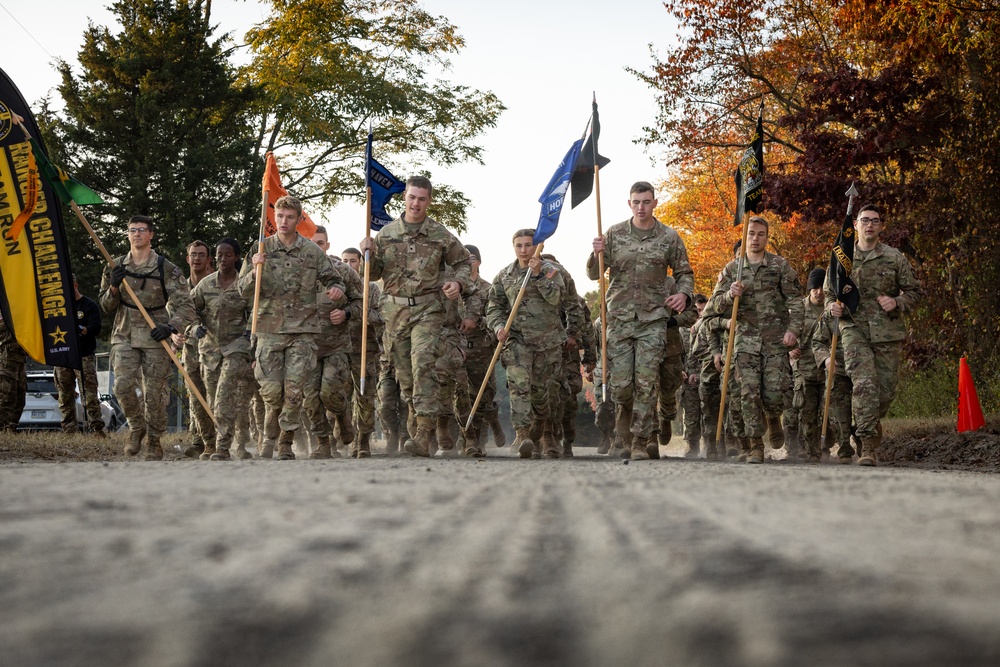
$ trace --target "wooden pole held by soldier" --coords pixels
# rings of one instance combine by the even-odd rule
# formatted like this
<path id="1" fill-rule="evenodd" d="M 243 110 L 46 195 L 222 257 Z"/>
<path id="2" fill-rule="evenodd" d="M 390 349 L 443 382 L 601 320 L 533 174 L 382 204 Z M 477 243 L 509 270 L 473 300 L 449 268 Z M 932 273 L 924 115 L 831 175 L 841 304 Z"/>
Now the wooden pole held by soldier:
<path id="1" fill-rule="evenodd" d="M 716 442 L 721 442 L 725 413 L 728 385 L 731 369 L 731 362 L 734 349 L 735 336 L 737 325 L 737 318 L 740 296 L 735 296 L 729 326 L 729 332 L 722 379 L 720 404 L 716 435 Z M 744 212 L 743 227 L 743 233 L 740 251 L 740 261 L 738 267 L 736 282 L 741 282 L 744 265 L 746 258 L 746 250 L 749 226 Z"/>
<path id="2" fill-rule="evenodd" d="M 607 314 L 606 285 L 604 255 L 603 251 L 598 255 L 599 277 L 599 293 L 601 312 L 601 358 L 602 402 L 607 400 L 607 380 L 608 376 L 607 357 Z M 603 237 L 600 191 L 599 167 L 595 161 L 594 171 L 595 179 L 595 195 L 597 211 L 597 222 L 598 236 Z"/>
<path id="3" fill-rule="evenodd" d="M 472 420 L 477 411 L 479 405 L 494 371 L 495 366 L 500 356 L 505 341 L 498 341 L 498 344 L 484 377 L 484 380 L 479 390 L 464 428 L 466 431 L 470 428 Z M 504 327 L 504 331 L 508 333 L 512 325 L 524 296 L 528 282 L 531 276 L 531 270 L 529 269 L 526 274 L 514 303 L 512 305 L 511 310 Z M 542 253 L 544 243 L 540 243 L 536 248 L 534 256 L 539 257 Z"/>
<path id="4" fill-rule="evenodd" d="M 267 216 L 267 212 L 269 203 L 269 192 L 266 186 L 267 175 L 265 170 L 265 186 L 262 191 L 261 219 L 259 233 L 258 253 L 263 254 Z M 260 297 L 262 281 L 263 265 L 261 265 L 260 270 L 255 272 L 255 288 L 252 315 L 251 336 L 256 335 L 258 318 L 258 306 Z"/>
<path id="5" fill-rule="evenodd" d="M 368 323 L 370 292 L 370 251 L 366 250 L 364 256 L 363 295 L 363 305 L 361 339 L 361 349 L 360 394 L 364 395 L 366 390 L 367 346 Z M 370 238 L 371 234 L 371 186 L 366 188 L 366 238 Z"/>

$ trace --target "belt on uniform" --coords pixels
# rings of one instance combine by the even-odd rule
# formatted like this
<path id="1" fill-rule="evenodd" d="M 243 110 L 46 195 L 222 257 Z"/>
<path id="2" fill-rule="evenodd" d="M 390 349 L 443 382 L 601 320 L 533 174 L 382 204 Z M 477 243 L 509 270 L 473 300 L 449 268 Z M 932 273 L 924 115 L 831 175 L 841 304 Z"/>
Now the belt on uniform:
<path id="1" fill-rule="evenodd" d="M 415 306 L 424 303 L 439 299 L 439 293 L 435 291 L 419 295 L 410 297 L 395 296 L 386 294 L 384 297 L 391 302 L 400 305 Z"/>

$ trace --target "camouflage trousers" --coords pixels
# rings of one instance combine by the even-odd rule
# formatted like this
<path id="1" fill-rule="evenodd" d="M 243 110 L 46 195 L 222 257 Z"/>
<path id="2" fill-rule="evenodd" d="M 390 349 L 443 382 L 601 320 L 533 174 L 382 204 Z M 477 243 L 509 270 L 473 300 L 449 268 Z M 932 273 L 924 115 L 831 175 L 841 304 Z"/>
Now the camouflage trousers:
<path id="1" fill-rule="evenodd" d="M 317 347 L 312 333 L 306 334 L 258 334 L 258 341 L 254 374 L 260 388 L 260 393 L 265 405 L 265 417 L 264 432 L 265 440 L 272 441 L 277 439 L 281 431 L 296 431 L 301 425 L 301 418 L 306 392 L 317 386 Z"/>
<path id="2" fill-rule="evenodd" d="M 594 372 L 594 392 L 597 405 L 595 412 L 595 418 L 594 422 L 598 429 L 607 440 L 613 441 L 615 436 L 614 431 L 615 417 L 614 403 L 609 394 L 606 398 L 606 400 L 602 400 L 602 372 L 599 360 Z"/>
<path id="3" fill-rule="evenodd" d="M 843 327 L 841 332 L 843 345 L 845 370 L 853 385 L 852 408 L 856 437 L 861 441 L 874 440 L 877 447 L 878 429 L 881 418 L 885 417 L 895 397 L 901 353 L 901 342 L 870 343 L 857 327 Z"/>
<path id="4" fill-rule="evenodd" d="M 583 387 L 583 378 L 581 372 L 580 354 L 576 349 L 570 350 L 564 345 L 562 349 L 562 374 L 558 401 L 554 405 L 553 417 L 554 423 L 554 433 L 557 440 L 562 439 L 564 443 L 571 444 L 575 441 L 576 429 L 576 420 L 578 404 L 578 396 Z"/>
<path id="5" fill-rule="evenodd" d="M 110 363 L 115 376 L 113 390 L 126 417 L 131 431 L 146 432 L 151 437 L 161 437 L 166 430 L 167 422 L 166 412 L 170 397 L 169 386 L 171 361 L 162 346 L 154 348 L 135 348 L 128 344 L 120 343 L 112 345 L 110 353 Z"/>
<path id="6" fill-rule="evenodd" d="M 837 373 L 834 377 L 831 393 L 829 423 L 826 441 L 826 446 L 832 448 L 832 444 L 836 443 L 839 447 L 839 453 L 852 452 L 850 441 L 852 420 L 852 383 L 848 376 Z M 822 419 L 822 411 L 819 418 Z"/>
<path id="7" fill-rule="evenodd" d="M 13 359 L 9 357 L 0 357 L 0 431 L 12 431 L 16 430 L 25 406 L 27 385 L 26 366 L 24 359 Z"/>
<path id="8" fill-rule="evenodd" d="M 561 380 L 562 359 L 560 345 L 546 350 L 536 350 L 509 338 L 500 357 L 507 373 L 507 382 L 510 395 L 511 415 L 515 429 L 530 427 L 533 421 L 550 419 L 554 404 L 558 398 Z"/>
<path id="9" fill-rule="evenodd" d="M 317 368 L 304 390 L 304 407 L 310 423 L 309 431 L 317 436 L 330 436 L 332 432 L 332 424 L 328 414 L 342 422 L 349 420 L 351 405 L 350 397 L 352 388 L 351 355 L 347 352 L 337 352 L 325 356 L 317 360 Z"/>
<path id="10" fill-rule="evenodd" d="M 351 392 L 353 421 L 358 434 L 370 433 L 375 430 L 375 400 L 377 392 L 377 384 L 379 376 L 379 363 L 378 354 L 370 352 L 366 355 L 365 394 L 361 393 L 361 353 L 351 353 L 351 369 L 352 385 Z"/>
<path id="11" fill-rule="evenodd" d="M 767 417 L 778 418 L 785 412 L 791 409 L 793 394 L 793 387 L 790 363 L 787 352 L 781 351 L 772 354 L 737 352 L 734 356 L 739 379 L 739 396 L 746 437 L 763 438 L 768 429 Z"/>
<path id="12" fill-rule="evenodd" d="M 630 430 L 633 436 L 648 439 L 656 429 L 656 409 L 660 380 L 660 365 L 664 355 L 666 321 L 662 320 L 651 322 L 612 320 L 608 329 L 608 338 L 607 342 L 611 397 L 617 406 L 632 405 L 632 418 Z"/>
<path id="13" fill-rule="evenodd" d="M 247 417 L 253 380 L 249 354 L 236 352 L 226 356 L 213 368 L 206 364 L 200 366 L 203 381 L 207 390 L 206 399 L 209 403 L 215 416 L 215 447 L 220 450 L 229 450 L 237 431 L 240 416 Z M 206 442 L 210 447 L 212 442 Z"/>
<path id="14" fill-rule="evenodd" d="M 193 437 L 193 444 L 211 444 L 216 438 L 215 425 L 191 389 L 185 385 L 187 393 L 190 418 L 189 429 Z M 212 402 L 202 376 L 200 360 L 196 339 L 192 336 L 183 348 L 183 364 L 193 384 L 211 406 Z"/>
<path id="15" fill-rule="evenodd" d="M 437 374 L 441 385 L 439 404 L 445 408 L 441 415 L 453 415 L 464 422 L 471 410 L 471 401 L 469 397 L 470 383 L 465 365 L 466 357 L 464 339 L 456 329 L 449 327 L 440 332 L 439 347 L 439 355 L 436 365 Z"/>
<path id="16" fill-rule="evenodd" d="M 450 396 L 452 390 L 449 386 L 453 358 L 442 359 L 450 346 L 442 339 L 442 332 L 446 327 L 446 315 L 442 304 L 438 300 L 409 307 L 386 300 L 382 307 L 382 312 L 385 323 L 383 342 L 387 357 L 395 370 L 396 378 L 404 401 L 413 407 L 416 415 L 432 417 L 448 413 L 448 403 L 443 401 L 444 397 Z"/>
<path id="17" fill-rule="evenodd" d="M 684 366 L 681 354 L 666 356 L 659 365 L 659 384 L 657 414 L 658 419 L 662 421 L 672 421 L 677 418 L 678 392 L 682 383 L 682 374 Z"/>
<path id="18" fill-rule="evenodd" d="M 259 448 L 263 444 L 264 437 L 266 414 L 266 409 L 263 399 L 260 394 L 260 387 L 252 371 L 251 375 L 249 391 L 250 395 L 248 422 L 248 427 L 249 435 Z"/>
<path id="19" fill-rule="evenodd" d="M 680 389 L 680 402 L 683 409 L 684 440 L 688 445 L 696 450 L 700 447 L 703 430 L 707 431 L 710 426 L 703 423 L 703 416 L 699 394 L 699 383 L 684 382 Z"/>
<path id="20" fill-rule="evenodd" d="M 96 357 L 92 355 L 81 357 L 82 371 L 59 367 L 54 368 L 55 381 L 58 389 L 60 410 L 62 417 L 62 430 L 68 432 L 77 432 L 76 397 L 78 384 L 80 388 L 81 401 L 84 406 L 90 430 L 94 432 L 103 431 L 105 427 L 100 408 L 96 367 Z"/>
<path id="21" fill-rule="evenodd" d="M 396 381 L 395 372 L 391 365 L 387 363 L 382 366 L 380 373 L 377 390 L 378 396 L 378 416 L 386 433 L 405 433 L 408 408 L 406 403 L 402 399 L 399 385 Z"/>
<path id="22" fill-rule="evenodd" d="M 804 446 L 809 455 L 820 455 L 820 433 L 823 414 L 824 402 L 825 382 L 812 380 L 807 380 L 800 375 L 796 374 L 794 385 L 794 394 L 791 419 L 793 424 L 797 424 L 800 446 Z"/>
<path id="23" fill-rule="evenodd" d="M 721 380 L 717 378 L 709 381 L 700 380 L 697 389 L 703 426 L 702 436 L 707 449 L 715 448 L 718 426 L 718 420 L 721 397 Z"/>
<path id="24" fill-rule="evenodd" d="M 474 402 L 483 384 L 494 350 L 493 346 L 472 346 L 467 348 L 466 363 L 464 367 L 467 375 L 468 389 L 468 394 L 471 401 L 469 409 L 471 412 L 471 403 Z M 473 419 L 473 426 L 482 438 L 483 434 L 482 426 L 486 418 L 496 413 L 498 408 L 495 401 L 496 387 L 495 368 L 489 378 Z"/>

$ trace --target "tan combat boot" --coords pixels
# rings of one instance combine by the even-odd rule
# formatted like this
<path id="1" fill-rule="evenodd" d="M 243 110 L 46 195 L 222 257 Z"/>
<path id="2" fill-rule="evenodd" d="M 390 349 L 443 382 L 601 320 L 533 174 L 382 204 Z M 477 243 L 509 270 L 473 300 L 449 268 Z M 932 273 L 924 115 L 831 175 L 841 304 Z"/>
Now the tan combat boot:
<path id="1" fill-rule="evenodd" d="M 183 456 L 187 458 L 199 459 L 201 455 L 205 450 L 205 444 L 199 440 L 184 449 Z"/>
<path id="2" fill-rule="evenodd" d="M 551 419 L 542 420 L 542 430 L 541 443 L 542 453 L 545 458 L 552 459 L 558 459 L 560 456 L 559 448 L 554 435 L 554 426 Z"/>
<path id="3" fill-rule="evenodd" d="M 631 425 L 633 410 L 631 406 L 615 406 L 615 432 L 616 438 L 614 451 L 618 450 L 621 458 L 626 459 L 631 457 L 632 443 Z M 621 450 L 619 449 L 619 438 Z"/>
<path id="4" fill-rule="evenodd" d="M 229 461 L 232 459 L 229 446 L 223 445 L 225 446 L 217 446 L 217 451 L 211 455 L 210 461 Z"/>
<path id="5" fill-rule="evenodd" d="M 659 431 L 656 438 L 659 445 L 666 446 L 668 445 L 672 437 L 672 422 L 669 420 L 660 418 L 658 422 Z"/>
<path id="6" fill-rule="evenodd" d="M 340 444 L 345 446 L 353 443 L 357 435 L 353 425 L 349 407 L 346 407 L 342 414 L 336 416 L 334 431 L 334 436 Z"/>
<path id="7" fill-rule="evenodd" d="M 430 450 L 429 446 L 435 429 L 435 421 L 433 417 L 417 415 L 416 420 L 416 433 L 412 438 L 407 440 L 404 445 L 404 450 L 415 457 L 421 457 L 425 458 L 430 457 Z"/>
<path id="8" fill-rule="evenodd" d="M 490 414 L 486 415 L 486 421 L 490 430 L 492 431 L 495 446 L 499 448 L 506 446 L 506 439 L 505 434 L 499 420 L 499 415 L 498 411 L 492 411 Z"/>
<path id="9" fill-rule="evenodd" d="M 452 436 L 451 429 L 453 419 L 451 415 L 438 415 L 435 420 L 436 427 L 435 432 L 438 448 L 435 456 L 446 457 L 450 457 L 455 455 L 455 442 Z"/>
<path id="10" fill-rule="evenodd" d="M 542 439 L 544 431 L 544 422 L 535 418 L 532 422 L 529 428 L 529 433 L 530 439 L 533 444 L 533 448 L 531 452 L 531 459 L 542 459 Z"/>
<path id="11" fill-rule="evenodd" d="M 387 457 L 392 458 L 398 456 L 399 450 L 399 430 L 388 430 L 386 437 L 386 453 Z"/>
<path id="12" fill-rule="evenodd" d="M 781 415 L 765 414 L 768 430 L 767 436 L 769 444 L 772 449 L 781 449 L 785 444 L 784 431 L 781 422 Z"/>
<path id="13" fill-rule="evenodd" d="M 649 452 L 651 447 L 656 447 L 658 450 L 658 443 L 654 443 L 649 438 L 635 436 L 633 442 L 631 449 L 630 456 L 632 460 L 649 460 L 651 457 Z"/>
<path id="14" fill-rule="evenodd" d="M 751 442 L 749 437 L 743 436 L 738 437 L 739 451 L 736 459 L 741 462 L 747 461 L 751 450 Z"/>
<path id="15" fill-rule="evenodd" d="M 465 447 L 463 453 L 465 456 L 473 458 L 485 458 L 485 454 L 482 447 L 479 443 L 479 428 L 475 425 L 471 425 L 464 433 L 465 441 Z"/>
<path id="16" fill-rule="evenodd" d="M 750 449 L 747 457 L 746 462 L 752 464 L 761 464 L 764 460 L 764 445 L 763 438 L 756 437 L 750 439 Z"/>
<path id="17" fill-rule="evenodd" d="M 308 457 L 310 460 L 333 459 L 332 452 L 333 451 L 330 435 L 320 435 L 317 439 L 317 448 L 311 452 Z"/>
<path id="18" fill-rule="evenodd" d="M 275 444 L 273 440 L 265 438 L 262 442 L 258 452 L 258 458 L 267 459 L 272 459 L 274 454 Z"/>
<path id="19" fill-rule="evenodd" d="M 287 431 L 282 429 L 277 445 L 277 454 L 276 458 L 279 460 L 295 460 L 295 455 L 292 449 L 295 435 L 295 431 Z"/>
<path id="20" fill-rule="evenodd" d="M 163 458 L 163 450 L 161 446 L 160 438 L 159 436 L 149 435 L 147 441 L 147 453 L 145 459 L 147 461 L 161 461 Z"/>
<path id="21" fill-rule="evenodd" d="M 597 449 L 597 454 L 602 455 L 606 454 L 610 451 L 611 445 L 612 440 L 608 433 L 601 431 L 601 441 Z"/>
<path id="22" fill-rule="evenodd" d="M 236 448 L 236 458 L 242 460 L 253 459 L 252 454 L 246 449 L 246 445 L 243 443 L 239 443 Z"/>
<path id="23" fill-rule="evenodd" d="M 516 436 L 515 441 L 517 443 L 517 451 L 520 458 L 525 459 L 531 458 L 534 447 L 534 443 L 531 437 L 530 429 L 527 427 L 518 427 L 516 430 Z"/>
<path id="24" fill-rule="evenodd" d="M 137 456 L 141 450 L 142 441 L 146 434 L 146 429 L 130 429 L 128 443 L 124 449 L 124 454 L 127 456 Z"/>
<path id="25" fill-rule="evenodd" d="M 217 451 L 216 445 L 214 441 L 210 443 L 206 443 L 203 452 L 197 457 L 201 460 L 211 460 L 212 455 L 216 453 Z"/>
<path id="26" fill-rule="evenodd" d="M 876 452 L 878 436 L 874 438 L 863 438 L 861 441 L 861 452 L 858 461 L 859 466 L 873 467 L 877 465 L 877 461 Z"/>
<path id="27" fill-rule="evenodd" d="M 361 433 L 355 437 L 355 444 L 356 448 L 353 451 L 353 457 L 358 459 L 371 457 L 370 444 L 370 433 Z"/>

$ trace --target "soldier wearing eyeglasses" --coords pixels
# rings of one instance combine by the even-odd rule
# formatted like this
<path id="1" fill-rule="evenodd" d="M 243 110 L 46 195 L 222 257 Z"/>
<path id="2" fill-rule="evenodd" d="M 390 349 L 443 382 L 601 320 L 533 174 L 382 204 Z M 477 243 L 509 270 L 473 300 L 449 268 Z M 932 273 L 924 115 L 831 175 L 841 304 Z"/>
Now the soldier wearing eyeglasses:
<path id="1" fill-rule="evenodd" d="M 856 438 L 861 446 L 860 465 L 873 466 L 877 464 L 877 451 L 882 439 L 881 418 L 885 417 L 895 396 L 902 345 L 906 333 L 902 315 L 913 310 L 922 295 L 921 283 L 914 275 L 911 265 L 901 252 L 880 242 L 883 222 L 880 210 L 871 204 L 861 208 L 855 221 L 856 237 L 851 278 L 859 292 L 860 300 L 856 313 L 852 313 L 839 302 L 829 274 L 826 278 L 824 288 L 826 306 L 832 315 L 840 318 L 840 333 L 843 345 L 845 369 L 853 384 L 852 410 Z"/>

